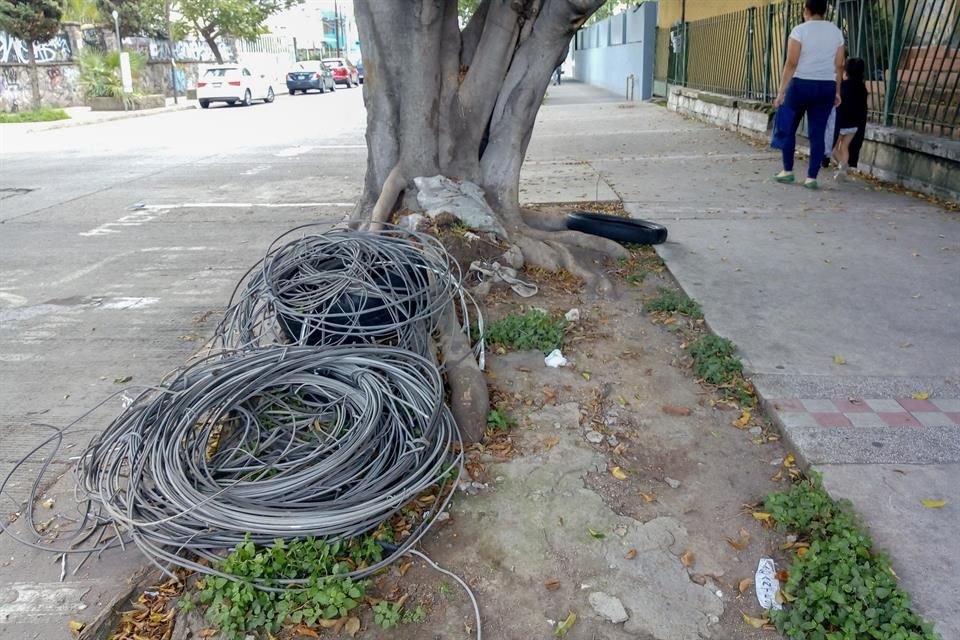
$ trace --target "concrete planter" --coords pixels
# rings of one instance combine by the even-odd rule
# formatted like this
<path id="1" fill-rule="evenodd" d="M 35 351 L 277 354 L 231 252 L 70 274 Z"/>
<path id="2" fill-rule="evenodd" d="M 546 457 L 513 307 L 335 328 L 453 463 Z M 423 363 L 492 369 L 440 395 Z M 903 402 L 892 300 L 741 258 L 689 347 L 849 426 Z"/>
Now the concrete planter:
<path id="1" fill-rule="evenodd" d="M 87 99 L 87 103 L 91 108 L 92 111 L 122 111 L 127 110 L 124 105 L 124 101 L 120 98 L 108 97 L 95 97 Z M 135 110 L 158 108 L 166 106 L 165 97 L 159 94 L 141 96 L 134 100 L 130 109 Z"/>

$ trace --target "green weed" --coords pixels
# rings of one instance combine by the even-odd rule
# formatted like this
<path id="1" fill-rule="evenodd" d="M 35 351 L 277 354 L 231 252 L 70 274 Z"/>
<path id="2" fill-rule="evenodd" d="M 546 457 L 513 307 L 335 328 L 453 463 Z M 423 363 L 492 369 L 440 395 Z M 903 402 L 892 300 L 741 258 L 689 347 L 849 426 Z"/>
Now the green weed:
<path id="1" fill-rule="evenodd" d="M 546 354 L 555 349 L 562 348 L 568 327 L 566 320 L 562 318 L 554 318 L 541 310 L 530 310 L 521 314 L 513 313 L 487 327 L 485 337 L 490 344 L 518 350 L 539 350 Z"/>
<path id="2" fill-rule="evenodd" d="M 12 113 L 0 112 L 0 124 L 15 123 L 25 123 L 55 121 L 66 119 L 70 117 L 63 109 L 47 108 L 43 108 L 35 110 L 23 111 Z"/>
<path id="3" fill-rule="evenodd" d="M 488 426 L 496 431 L 501 432 L 509 430 L 514 424 L 513 420 L 503 409 L 495 408 L 488 413 L 487 422 Z"/>
<path id="4" fill-rule="evenodd" d="M 773 611 L 771 617 L 779 632 L 790 640 L 843 640 L 849 638 L 896 640 L 934 640 L 938 637 L 930 626 L 911 610 L 909 596 L 898 588 L 895 575 L 885 554 L 872 551 L 873 544 L 847 501 L 833 501 L 823 488 L 819 476 L 800 481 L 786 491 L 771 494 L 765 501 L 765 508 L 779 525 L 808 540 L 810 545 L 804 552 L 795 554 L 789 569 L 789 578 L 783 588 L 787 602 L 781 611 Z"/>
<path id="5" fill-rule="evenodd" d="M 689 345 L 688 350 L 693 360 L 693 368 L 695 376 L 707 383 L 721 388 L 725 396 L 733 399 L 743 406 L 752 406 L 754 402 L 752 388 L 743 376 L 743 365 L 736 353 L 736 346 L 728 339 L 707 333 Z"/>
<path id="6" fill-rule="evenodd" d="M 701 305 L 696 301 L 686 296 L 684 293 L 676 291 L 667 287 L 658 287 L 658 296 L 645 305 L 644 310 L 648 312 L 675 313 L 679 313 L 694 319 L 703 319 L 703 313 Z"/>

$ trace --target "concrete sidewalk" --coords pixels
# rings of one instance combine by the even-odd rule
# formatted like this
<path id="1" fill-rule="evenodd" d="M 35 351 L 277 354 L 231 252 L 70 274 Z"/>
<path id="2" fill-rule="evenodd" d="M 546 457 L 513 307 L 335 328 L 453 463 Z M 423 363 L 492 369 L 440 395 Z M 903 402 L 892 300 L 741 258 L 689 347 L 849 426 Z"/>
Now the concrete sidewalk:
<path id="1" fill-rule="evenodd" d="M 0 132 L 12 131 L 25 133 L 60 129 L 142 117 L 199 108 L 199 103 L 195 100 L 188 100 L 181 97 L 176 104 L 172 98 L 166 98 L 166 107 L 129 111 L 92 111 L 90 107 L 70 107 L 64 109 L 70 117 L 69 119 L 46 122 L 6 124 L 0 126 Z"/>
<path id="2" fill-rule="evenodd" d="M 838 183 L 822 174 L 820 193 L 774 183 L 770 178 L 779 168 L 779 155 L 733 135 L 683 118 L 651 104 L 621 104 L 616 97 L 580 84 L 552 87 L 543 114 L 553 100 L 584 105 L 579 123 L 540 118 L 525 175 L 565 171 L 577 174 L 566 194 L 576 200 L 582 190 L 617 193 L 633 216 L 658 221 L 669 228 L 670 240 L 659 251 L 685 291 L 702 303 L 713 331 L 734 341 L 766 407 L 802 459 L 823 473 L 826 486 L 836 498 L 851 498 L 880 546 L 889 549 L 903 586 L 913 594 L 916 608 L 934 622 L 943 638 L 960 638 L 960 613 L 955 606 L 960 580 L 955 534 L 960 525 L 960 331 L 960 215 L 912 197 L 890 192 L 860 180 Z M 543 158 L 539 144 L 553 136 L 567 138 L 563 157 Z M 922 499 L 947 500 L 944 508 L 927 509 Z M 540 200 L 541 193 L 527 194 L 528 200 Z"/>

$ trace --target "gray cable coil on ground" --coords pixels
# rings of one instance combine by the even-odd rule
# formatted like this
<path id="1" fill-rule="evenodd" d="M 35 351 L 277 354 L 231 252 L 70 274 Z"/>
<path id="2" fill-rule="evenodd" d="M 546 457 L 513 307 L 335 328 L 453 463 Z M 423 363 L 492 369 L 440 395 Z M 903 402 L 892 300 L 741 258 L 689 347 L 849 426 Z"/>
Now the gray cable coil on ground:
<path id="1" fill-rule="evenodd" d="M 470 304 L 461 284 L 460 267 L 436 237 L 391 226 L 379 231 L 361 231 L 311 224 L 294 228 L 274 240 L 263 259 L 251 268 L 232 295 L 228 311 L 215 332 L 213 347 L 231 349 L 289 343 L 318 345 L 376 343 L 397 346 L 425 355 L 432 353 L 431 338 L 444 312 L 456 303 L 465 329 L 469 326 Z"/>
<path id="2" fill-rule="evenodd" d="M 102 506 L 102 514 L 127 531 L 138 546 L 162 570 L 166 562 L 208 574 L 217 571 L 185 557 L 190 553 L 214 562 L 250 534 L 255 544 L 268 544 L 276 538 L 343 538 L 372 532 L 423 491 L 440 483 L 439 498 L 431 513 L 379 563 L 348 574 L 358 578 L 383 568 L 416 544 L 450 500 L 451 469 L 464 465 L 462 451 L 454 455 L 451 446 L 460 440 L 456 425 L 443 400 L 443 383 L 436 366 L 425 357 L 401 349 L 376 345 L 352 345 L 339 347 L 266 347 L 201 361 L 179 373 L 158 393 L 145 392 L 95 440 L 81 456 L 76 472 L 78 485 L 92 502 Z"/>

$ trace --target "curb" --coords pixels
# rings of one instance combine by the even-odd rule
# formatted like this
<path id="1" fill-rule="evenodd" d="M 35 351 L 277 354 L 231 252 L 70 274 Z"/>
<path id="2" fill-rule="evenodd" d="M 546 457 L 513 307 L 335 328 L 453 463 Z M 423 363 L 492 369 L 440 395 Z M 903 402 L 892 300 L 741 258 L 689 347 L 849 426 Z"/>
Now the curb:
<path id="1" fill-rule="evenodd" d="M 75 120 L 71 119 L 54 122 L 47 126 L 39 128 L 28 128 L 23 131 L 26 133 L 35 133 L 53 130 L 86 126 L 128 119 L 146 117 L 195 109 L 199 106 L 193 102 L 188 104 L 176 105 L 155 110 L 119 112 L 117 114 L 98 119 L 80 120 Z"/>

